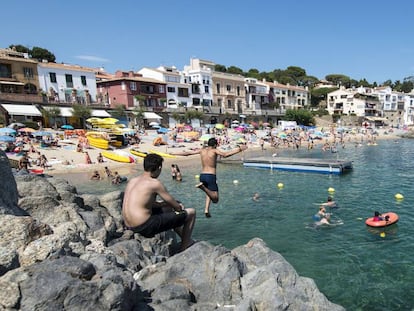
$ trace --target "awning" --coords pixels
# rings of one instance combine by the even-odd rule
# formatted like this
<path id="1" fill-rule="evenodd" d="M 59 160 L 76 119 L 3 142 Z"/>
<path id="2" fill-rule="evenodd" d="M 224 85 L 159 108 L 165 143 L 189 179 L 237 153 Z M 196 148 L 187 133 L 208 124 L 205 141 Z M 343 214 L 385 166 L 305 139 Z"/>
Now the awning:
<path id="1" fill-rule="evenodd" d="M 367 120 L 372 121 L 387 121 L 387 119 L 383 117 L 377 117 L 373 116 L 375 117 L 365 117 Z"/>
<path id="2" fill-rule="evenodd" d="M 25 84 L 21 82 L 7 81 L 0 81 L 0 84 L 15 85 L 23 85 Z"/>
<path id="3" fill-rule="evenodd" d="M 6 104 L 2 104 L 2 107 L 7 111 L 9 115 L 15 115 L 34 116 L 42 116 L 41 112 L 34 106 L 32 105 L 22 105 Z"/>
<path id="4" fill-rule="evenodd" d="M 107 111 L 103 110 L 91 110 L 91 116 L 94 117 L 111 117 L 111 116 Z"/>
<path id="5" fill-rule="evenodd" d="M 162 119 L 162 117 L 155 113 L 151 112 L 144 112 L 144 119 Z"/>

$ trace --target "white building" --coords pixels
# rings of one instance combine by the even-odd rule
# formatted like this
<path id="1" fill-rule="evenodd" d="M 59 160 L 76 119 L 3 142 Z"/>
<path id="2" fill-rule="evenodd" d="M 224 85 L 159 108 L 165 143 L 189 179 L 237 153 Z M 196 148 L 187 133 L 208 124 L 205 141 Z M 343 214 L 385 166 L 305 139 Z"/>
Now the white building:
<path id="1" fill-rule="evenodd" d="M 161 81 L 166 83 L 166 92 L 167 96 L 166 107 L 174 109 L 180 107 L 191 107 L 192 103 L 191 84 L 183 82 L 184 78 L 181 72 L 174 67 L 169 67 L 161 66 L 157 68 L 151 68 L 145 67 L 138 71 L 144 77 L 150 78 Z"/>
<path id="2" fill-rule="evenodd" d="M 184 79 L 183 83 L 189 83 L 191 86 L 192 106 L 201 107 L 211 107 L 212 103 L 212 85 L 213 87 L 212 78 L 212 72 L 214 71 L 215 63 L 208 61 L 194 58 L 190 58 L 190 65 L 184 67 L 183 73 Z"/>
<path id="3" fill-rule="evenodd" d="M 46 93 L 50 102 L 57 102 L 85 104 L 86 105 L 96 103 L 96 94 L 97 96 L 95 69 L 73 65 L 43 62 L 38 64 L 39 87 Z"/>
<path id="4" fill-rule="evenodd" d="M 363 117 L 381 117 L 381 106 L 377 95 L 370 92 L 366 92 L 366 90 L 354 89 L 346 89 L 342 87 L 335 91 L 331 92 L 327 94 L 327 109 L 330 115 L 334 114 L 345 115 L 353 115 Z"/>
<path id="5" fill-rule="evenodd" d="M 269 104 L 268 95 L 268 88 L 267 84 L 260 81 L 254 78 L 245 78 L 245 84 L 246 106 L 246 114 L 255 111 L 262 110 L 263 106 Z"/>

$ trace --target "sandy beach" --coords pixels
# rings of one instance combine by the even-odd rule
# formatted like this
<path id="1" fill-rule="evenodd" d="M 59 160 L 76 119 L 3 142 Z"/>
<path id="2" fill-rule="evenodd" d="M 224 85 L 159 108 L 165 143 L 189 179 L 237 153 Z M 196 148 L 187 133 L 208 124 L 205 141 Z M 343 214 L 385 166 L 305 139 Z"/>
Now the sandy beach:
<path id="1" fill-rule="evenodd" d="M 104 162 L 99 164 L 97 160 L 98 155 L 104 150 L 92 147 L 84 148 L 83 152 L 77 152 L 76 147 L 79 141 L 78 137 L 73 137 L 60 142 L 58 146 L 44 148 L 37 144 L 32 144 L 37 151 L 46 156 L 49 165 L 43 172 L 49 175 L 61 175 L 77 173 L 89 173 L 91 176 L 96 169 L 104 177 L 104 168 L 108 167 L 112 172 L 117 171 L 121 174 L 127 174 L 133 170 L 141 170 L 142 166 L 143 158 L 134 156 L 135 163 L 123 163 L 104 158 Z M 175 154 L 203 147 L 203 142 L 199 141 L 175 143 L 169 139 L 168 145 L 154 146 L 152 142 L 159 135 L 154 131 L 148 131 L 146 135 L 142 135 L 140 144 L 123 148 L 124 152 L 129 152 L 130 148 L 136 148 L 142 151 L 147 152 L 154 150 L 165 153 L 170 153 Z M 402 132 L 395 130 L 391 133 L 386 129 L 379 129 L 374 137 L 368 134 L 344 134 L 343 139 L 344 145 L 366 144 L 373 141 L 379 141 L 383 139 L 399 139 Z M 177 155 L 173 158 L 165 157 L 164 166 L 174 163 L 180 164 L 180 167 L 199 165 L 199 155 L 191 155 L 183 156 Z M 278 151 L 288 148 L 293 148 L 293 146 L 280 145 L 277 149 L 271 146 L 269 142 L 265 141 L 264 146 L 267 155 L 277 154 Z M 261 151 L 261 147 L 258 139 L 247 141 L 248 149 L 245 153 L 249 154 Z M 313 140 L 314 144 L 313 148 L 321 148 L 326 142 L 333 143 L 335 139 L 332 134 L 331 136 Z M 27 152 L 30 158 L 32 163 L 31 169 L 39 169 L 40 167 L 36 165 L 37 153 Z M 19 160 L 20 156 L 14 154 L 8 154 L 9 158 Z M 302 141 L 300 148 L 308 148 L 308 141 Z M 89 154 L 92 164 L 87 164 L 85 151 Z M 230 141 L 226 147 L 230 148 L 235 142 Z M 339 141 L 338 135 L 335 141 Z"/>

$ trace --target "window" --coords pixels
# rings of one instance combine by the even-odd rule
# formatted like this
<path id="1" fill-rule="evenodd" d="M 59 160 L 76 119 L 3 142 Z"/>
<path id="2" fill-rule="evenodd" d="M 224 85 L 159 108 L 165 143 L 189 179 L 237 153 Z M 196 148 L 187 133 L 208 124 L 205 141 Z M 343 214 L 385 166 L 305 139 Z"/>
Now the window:
<path id="1" fill-rule="evenodd" d="M 175 93 L 175 87 L 167 87 L 167 92 L 170 93 Z"/>
<path id="2" fill-rule="evenodd" d="M 69 88 L 73 88 L 73 80 L 72 75 L 68 74 L 65 74 L 66 86 Z"/>
<path id="3" fill-rule="evenodd" d="M 137 89 L 137 87 L 136 82 L 132 81 L 131 83 L 130 81 L 130 88 L 132 91 L 136 91 Z"/>
<path id="4" fill-rule="evenodd" d="M 165 86 L 163 85 L 159 85 L 159 89 L 158 87 L 159 91 L 159 93 L 165 93 Z"/>
<path id="5" fill-rule="evenodd" d="M 204 86 L 204 91 L 205 93 L 209 93 L 209 86 L 207 85 Z"/>
<path id="6" fill-rule="evenodd" d="M 81 82 L 83 86 L 87 86 L 87 83 L 86 76 L 81 75 Z"/>
<path id="7" fill-rule="evenodd" d="M 231 85 L 226 85 L 226 89 L 229 93 L 231 90 Z"/>
<path id="8" fill-rule="evenodd" d="M 9 64 L 0 64 L 0 77 L 3 78 L 12 78 L 11 67 L 11 65 Z"/>
<path id="9" fill-rule="evenodd" d="M 49 74 L 51 84 L 52 83 L 57 83 L 56 74 L 57 73 L 51 72 Z"/>
<path id="10" fill-rule="evenodd" d="M 187 88 L 178 88 L 178 96 L 181 97 L 189 97 L 189 93 Z"/>
<path id="11" fill-rule="evenodd" d="M 24 77 L 27 78 L 32 78 L 34 77 L 33 73 L 33 69 L 28 67 L 24 67 L 23 69 Z"/>
<path id="12" fill-rule="evenodd" d="M 237 86 L 237 96 L 240 96 L 241 91 L 240 93 L 241 89 L 240 86 Z"/>
<path id="13" fill-rule="evenodd" d="M 218 82 L 216 85 L 216 90 L 217 94 L 220 94 L 220 85 Z"/>
<path id="14" fill-rule="evenodd" d="M 232 108 L 232 102 L 233 101 L 229 100 L 227 102 L 227 108 Z"/>
<path id="15" fill-rule="evenodd" d="M 140 86 L 140 90 L 142 93 L 153 94 L 154 94 L 154 86 L 152 85 L 146 85 L 144 84 Z"/>

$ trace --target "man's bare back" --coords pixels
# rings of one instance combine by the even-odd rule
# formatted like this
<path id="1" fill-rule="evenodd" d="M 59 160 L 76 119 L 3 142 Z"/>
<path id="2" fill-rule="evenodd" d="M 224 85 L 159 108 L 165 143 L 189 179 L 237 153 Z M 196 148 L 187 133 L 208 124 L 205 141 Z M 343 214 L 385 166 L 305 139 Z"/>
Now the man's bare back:
<path id="1" fill-rule="evenodd" d="M 182 208 L 172 197 L 158 179 L 146 174 L 143 174 L 134 178 L 129 182 L 125 192 L 122 212 L 125 224 L 128 227 L 136 227 L 146 222 L 151 215 L 151 210 L 154 205 L 156 205 L 156 196 L 157 194 L 167 203 L 171 205 L 178 210 Z"/>

